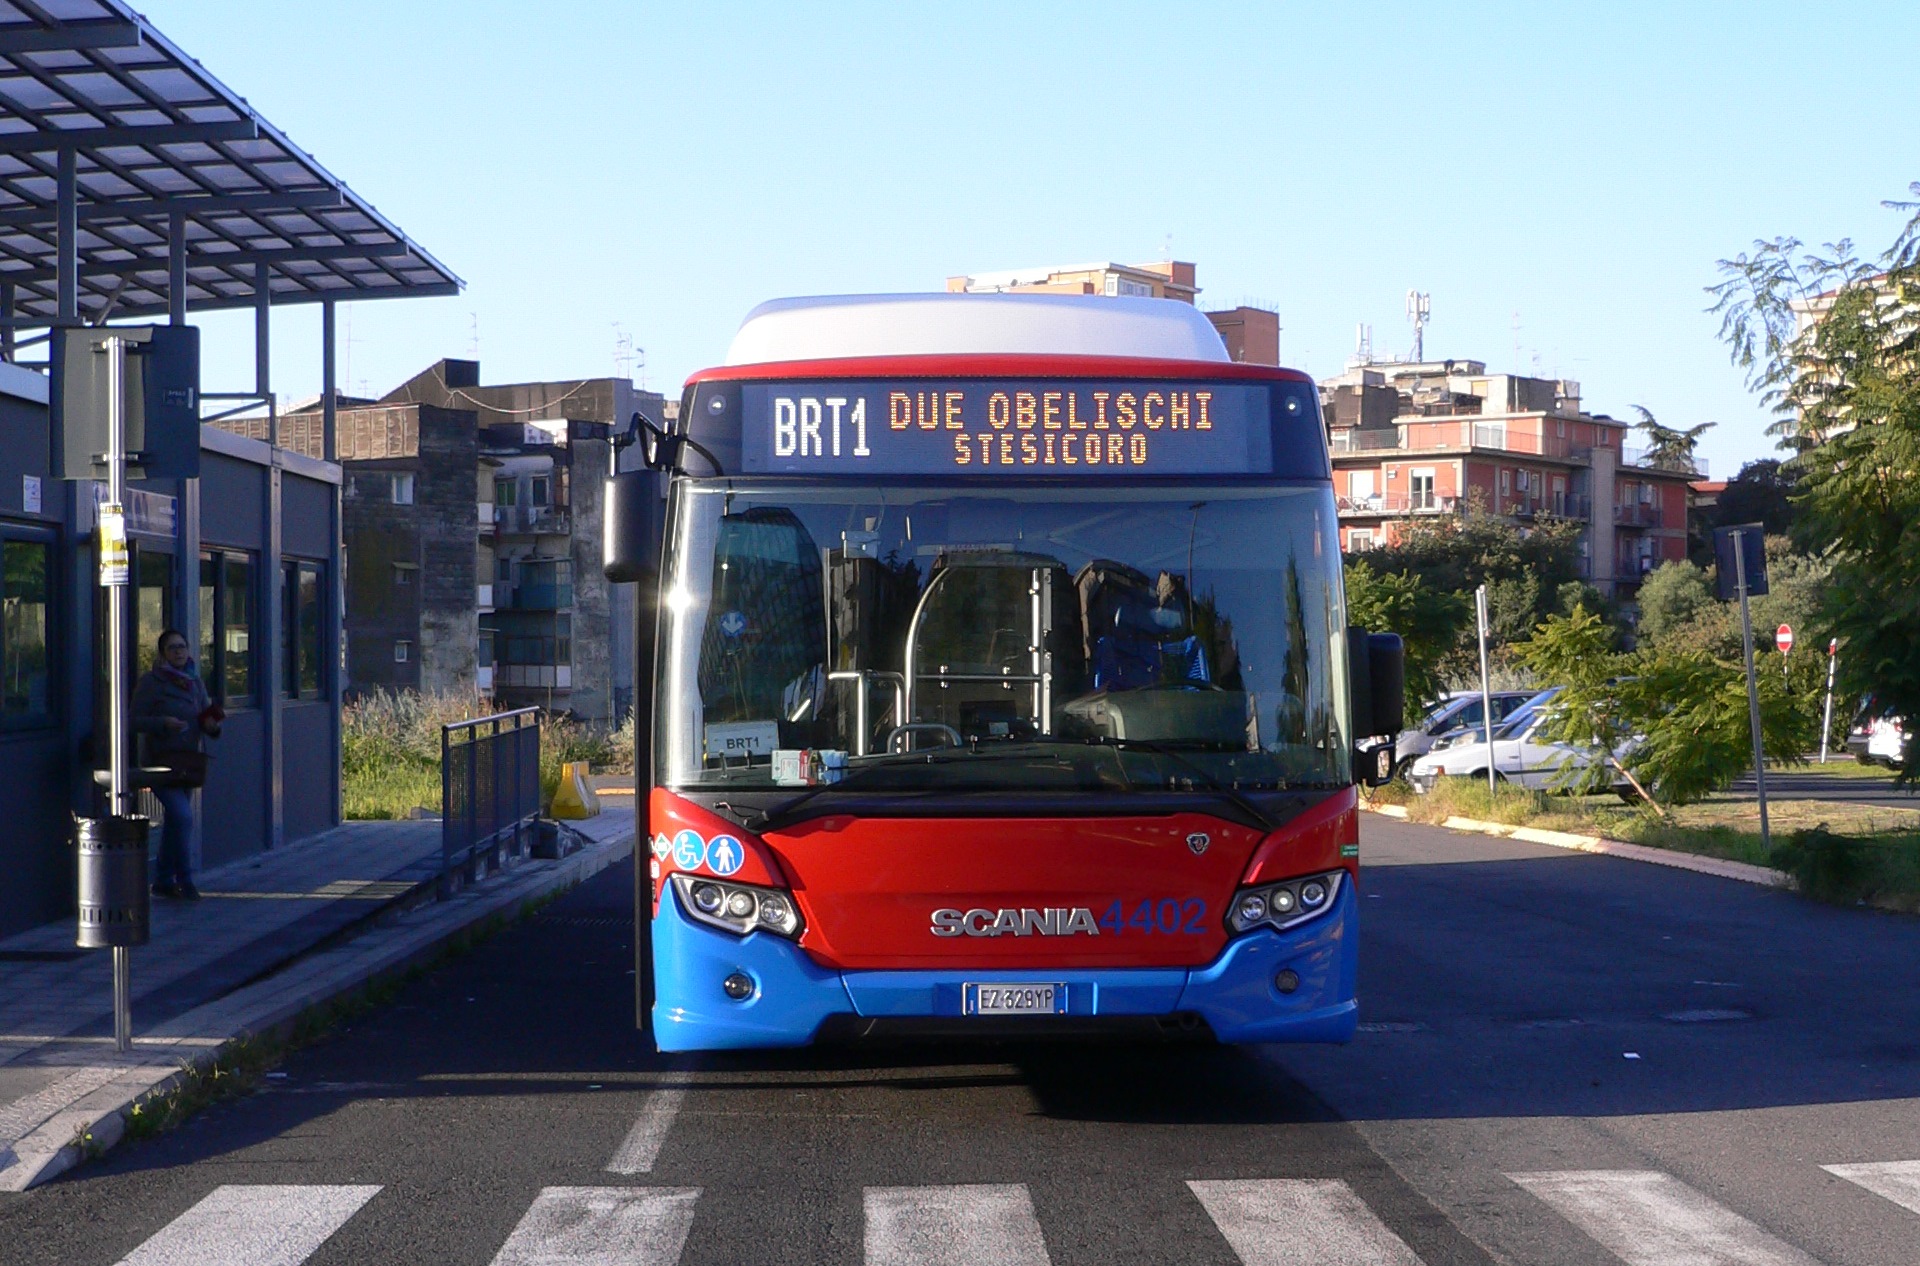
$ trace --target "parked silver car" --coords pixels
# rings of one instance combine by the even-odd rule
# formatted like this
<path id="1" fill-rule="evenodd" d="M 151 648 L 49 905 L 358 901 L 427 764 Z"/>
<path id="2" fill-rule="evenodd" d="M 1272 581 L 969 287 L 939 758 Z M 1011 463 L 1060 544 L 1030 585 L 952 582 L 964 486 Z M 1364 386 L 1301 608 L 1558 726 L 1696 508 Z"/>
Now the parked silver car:
<path id="1" fill-rule="evenodd" d="M 1418 725 L 1401 731 L 1395 739 L 1395 768 L 1403 770 L 1419 757 L 1429 752 L 1440 738 L 1465 730 L 1477 731 L 1483 728 L 1483 704 L 1481 692 L 1450 692 L 1431 708 Z M 1497 691 L 1491 695 L 1496 728 L 1538 693 L 1531 691 Z"/>

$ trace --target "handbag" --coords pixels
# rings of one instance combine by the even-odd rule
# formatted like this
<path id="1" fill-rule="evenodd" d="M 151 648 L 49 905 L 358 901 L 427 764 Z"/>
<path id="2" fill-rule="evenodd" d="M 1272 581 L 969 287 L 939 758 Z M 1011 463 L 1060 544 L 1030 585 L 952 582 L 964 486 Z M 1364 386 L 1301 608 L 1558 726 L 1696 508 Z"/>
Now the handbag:
<path id="1" fill-rule="evenodd" d="M 167 770 L 167 774 L 161 785 L 191 789 L 203 787 L 208 767 L 208 756 L 203 752 L 188 750 L 176 750 L 159 753 L 156 763 L 157 767 Z"/>

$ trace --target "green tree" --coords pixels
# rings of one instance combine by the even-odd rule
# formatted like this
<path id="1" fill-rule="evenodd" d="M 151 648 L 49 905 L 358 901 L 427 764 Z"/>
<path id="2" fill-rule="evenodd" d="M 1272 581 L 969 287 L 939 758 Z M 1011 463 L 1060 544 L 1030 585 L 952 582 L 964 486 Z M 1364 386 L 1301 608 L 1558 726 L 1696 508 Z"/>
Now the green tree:
<path id="1" fill-rule="evenodd" d="M 1828 625 L 1844 644 L 1839 667 L 1850 691 L 1871 691 L 1908 719 L 1920 716 L 1920 246 L 1920 201 L 1886 203 L 1909 217 L 1886 252 L 1864 259 L 1847 240 L 1813 251 L 1791 236 L 1756 242 L 1751 251 L 1720 262 L 1722 280 L 1711 289 L 1731 356 L 1779 417 L 1772 429 L 1789 451 L 1803 538 L 1820 546 L 1831 566 L 1821 605 Z M 1916 772 L 1910 761 L 1901 778 L 1912 782 Z"/>
<path id="2" fill-rule="evenodd" d="M 1669 562 L 1663 563 L 1648 575 L 1637 594 L 1640 613 L 1638 631 L 1641 642 L 1647 646 L 1663 642 L 1678 628 L 1689 623 L 1701 612 L 1714 604 L 1715 598 L 1706 573 L 1691 562 Z"/>
<path id="3" fill-rule="evenodd" d="M 1652 467 L 1673 471 L 1698 472 L 1695 450 L 1701 435 L 1717 423 L 1708 422 L 1684 429 L 1671 428 L 1659 423 L 1652 412 L 1640 405 L 1632 405 L 1641 418 L 1634 428 L 1647 436 L 1650 445 L 1646 461 Z"/>
<path id="4" fill-rule="evenodd" d="M 1470 606 L 1461 596 L 1431 588 L 1418 575 L 1376 571 L 1366 559 L 1350 559 L 1346 566 L 1346 592 L 1348 619 L 1352 625 L 1373 631 L 1398 633 L 1405 644 L 1407 713 L 1409 721 L 1417 719 L 1423 707 L 1441 693 L 1440 665 L 1457 646 L 1470 617 Z"/>
<path id="5" fill-rule="evenodd" d="M 1686 804 L 1727 786 L 1751 765 L 1751 735 L 1743 668 L 1697 648 L 1655 647 L 1622 654 L 1611 651 L 1609 630 L 1599 617 L 1582 609 L 1544 622 L 1519 654 L 1543 681 L 1561 684 L 1548 737 L 1591 752 L 1618 752 L 1620 762 L 1660 804 Z M 1762 674 L 1758 679 L 1764 750 L 1770 758 L 1797 762 L 1818 738 L 1817 722 L 1805 705 L 1804 691 L 1780 674 Z M 1567 790 L 1601 790 L 1613 781 L 1612 765 L 1596 760 L 1583 769 L 1567 769 L 1559 781 Z"/>

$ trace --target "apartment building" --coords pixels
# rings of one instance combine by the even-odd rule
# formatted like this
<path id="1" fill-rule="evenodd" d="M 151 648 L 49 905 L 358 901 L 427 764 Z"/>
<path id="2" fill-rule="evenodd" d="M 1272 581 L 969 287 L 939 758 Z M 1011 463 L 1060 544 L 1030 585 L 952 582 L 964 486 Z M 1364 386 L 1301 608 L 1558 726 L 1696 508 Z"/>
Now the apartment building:
<path id="1" fill-rule="evenodd" d="M 1323 410 L 1329 428 L 1343 549 L 1362 550 L 1392 541 L 1406 523 L 1421 516 L 1459 513 L 1476 500 L 1492 512 L 1525 522 L 1547 517 L 1576 520 L 1584 525 L 1580 545 L 1588 579 L 1604 593 L 1629 599 L 1642 578 L 1661 562 L 1686 557 L 1688 486 L 1705 471 L 1654 466 L 1645 451 L 1629 445 L 1629 424 L 1582 410 L 1578 382 L 1487 373 L 1483 361 L 1365 362 L 1321 383 Z"/>
<path id="2" fill-rule="evenodd" d="M 1182 261 L 1161 261 L 1139 265 L 1099 262 L 1020 269 L 947 277 L 946 290 L 957 293 L 1013 293 L 1103 295 L 1118 297 L 1159 298 L 1196 304 L 1199 293 L 1196 264 Z M 1221 336 L 1231 360 L 1268 365 L 1279 364 L 1279 317 L 1275 311 L 1242 304 L 1232 308 L 1204 312 Z"/>
<path id="3" fill-rule="evenodd" d="M 666 401 L 619 378 L 483 385 L 477 361 L 447 359 L 430 366 L 378 400 L 340 400 L 337 411 L 338 445 L 344 472 L 347 688 L 473 693 L 502 708 L 536 705 L 598 723 L 618 723 L 635 701 L 635 618 L 632 588 L 610 585 L 601 572 L 601 496 L 615 454 L 610 440 L 636 411 L 659 421 Z M 317 403 L 279 418 L 281 441 L 298 451 L 320 441 Z"/>

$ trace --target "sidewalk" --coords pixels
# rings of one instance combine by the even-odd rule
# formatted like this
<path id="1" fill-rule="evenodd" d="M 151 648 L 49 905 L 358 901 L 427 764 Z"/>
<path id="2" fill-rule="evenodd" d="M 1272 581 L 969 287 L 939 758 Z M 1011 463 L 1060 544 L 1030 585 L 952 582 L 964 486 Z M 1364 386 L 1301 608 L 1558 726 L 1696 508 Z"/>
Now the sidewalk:
<path id="1" fill-rule="evenodd" d="M 468 927 L 577 882 L 626 857 L 632 847 L 632 796 L 611 796 L 599 817 L 566 824 L 581 836 L 579 850 L 559 860 L 523 860 L 442 902 L 431 899 L 440 856 L 439 821 L 353 822 L 309 840 L 204 872 L 197 879 L 205 898 L 194 904 L 155 900 L 150 944 L 132 950 L 133 1050 L 123 1057 L 112 1049 L 111 953 L 76 949 L 71 917 L 0 941 L 0 1191 L 23 1191 L 71 1167 L 91 1149 L 110 1147 L 121 1136 L 126 1108 L 181 1075 L 184 1064 L 213 1061 L 229 1041 L 287 1024 L 301 1012 L 423 958 Z"/>

